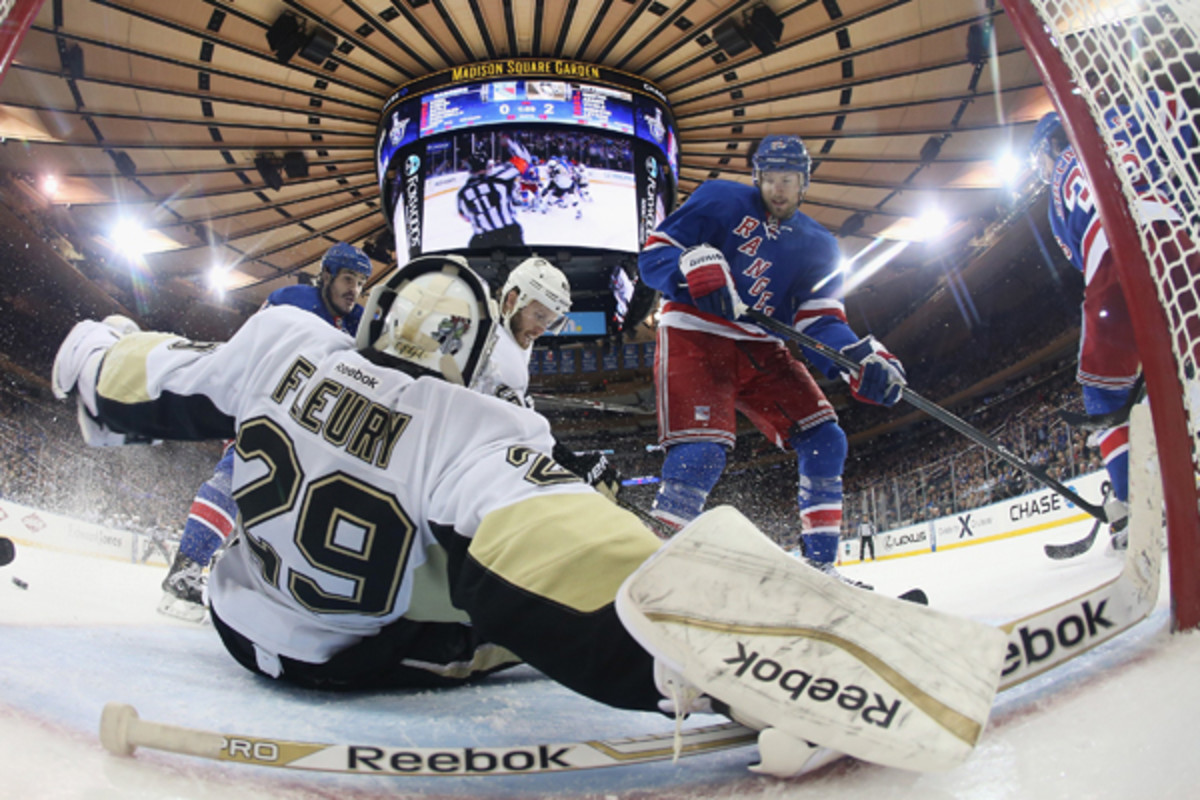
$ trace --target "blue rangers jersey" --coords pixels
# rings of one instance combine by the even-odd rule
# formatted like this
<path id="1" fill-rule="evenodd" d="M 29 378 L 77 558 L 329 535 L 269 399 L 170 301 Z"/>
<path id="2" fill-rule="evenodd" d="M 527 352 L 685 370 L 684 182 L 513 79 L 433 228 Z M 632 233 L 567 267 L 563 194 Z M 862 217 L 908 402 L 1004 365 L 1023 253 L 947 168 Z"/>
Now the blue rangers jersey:
<path id="1" fill-rule="evenodd" d="M 859 338 L 846 323 L 842 294 L 841 256 L 835 237 L 820 224 L 799 211 L 781 222 L 770 218 L 757 187 L 724 180 L 709 180 L 698 187 L 683 205 L 665 219 L 647 239 L 638 260 L 643 281 L 663 294 L 667 302 L 659 324 L 704 331 L 733 338 L 758 339 L 770 338 L 762 329 L 750 323 L 731 322 L 702 312 L 695 307 L 678 263 L 684 249 L 708 243 L 724 254 L 739 296 L 746 305 L 839 349 L 856 342 Z M 805 354 L 812 364 L 829 377 L 836 377 L 841 371 L 826 358 L 806 349 Z"/>
<path id="2" fill-rule="evenodd" d="M 1109 246 L 1094 199 L 1073 147 L 1068 146 L 1057 158 L 1052 179 L 1052 200 L 1048 213 L 1052 231 L 1059 245 L 1071 263 L 1085 275 L 1085 284 L 1090 282 Z M 1138 113 L 1122 107 L 1106 112 L 1104 119 L 1118 148 L 1120 165 L 1132 178 L 1134 187 L 1139 196 L 1138 215 L 1144 222 L 1180 220 L 1163 179 L 1163 171 L 1154 152 L 1156 138 L 1152 130 L 1142 124 Z M 1173 99 L 1150 92 L 1149 97 L 1152 112 L 1161 126 L 1178 137 L 1169 144 L 1183 153 L 1183 147 L 1194 142 L 1196 133 L 1187 123 L 1187 110 Z"/>
<path id="3" fill-rule="evenodd" d="M 263 304 L 262 308 L 287 305 L 293 306 L 315 314 L 336 328 L 352 335 L 356 334 L 362 314 L 362 308 L 356 304 L 346 316 L 335 316 L 331 314 L 321 295 L 321 289 L 316 286 L 298 285 L 282 287 L 272 292 Z"/>

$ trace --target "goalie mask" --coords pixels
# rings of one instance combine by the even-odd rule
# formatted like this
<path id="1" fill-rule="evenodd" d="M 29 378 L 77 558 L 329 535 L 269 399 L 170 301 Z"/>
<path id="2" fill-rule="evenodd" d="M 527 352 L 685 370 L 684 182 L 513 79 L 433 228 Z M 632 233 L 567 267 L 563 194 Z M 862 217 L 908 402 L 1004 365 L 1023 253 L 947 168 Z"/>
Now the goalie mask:
<path id="1" fill-rule="evenodd" d="M 460 256 L 429 256 L 418 258 L 395 270 L 371 290 L 357 335 L 357 346 L 372 360 L 385 366 L 392 366 L 415 376 L 432 375 L 469 388 L 490 357 L 496 335 L 495 321 L 497 314 L 486 285 Z"/>
<path id="2" fill-rule="evenodd" d="M 548 332 L 558 334 L 565 328 L 568 321 L 567 314 L 571 306 L 570 286 L 565 274 L 544 258 L 534 256 L 523 261 L 511 271 L 500 293 L 502 308 L 511 291 L 516 289 L 518 293 L 516 301 L 512 309 L 502 313 L 502 322 L 511 329 L 512 318 L 531 302 L 536 300 L 552 312 L 556 317 L 546 328 Z"/>

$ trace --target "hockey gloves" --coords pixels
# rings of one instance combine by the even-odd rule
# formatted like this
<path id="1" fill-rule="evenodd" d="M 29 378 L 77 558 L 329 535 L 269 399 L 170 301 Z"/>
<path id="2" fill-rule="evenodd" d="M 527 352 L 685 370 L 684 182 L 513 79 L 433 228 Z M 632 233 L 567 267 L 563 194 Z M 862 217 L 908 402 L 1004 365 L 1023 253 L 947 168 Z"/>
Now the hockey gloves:
<path id="1" fill-rule="evenodd" d="M 868 336 L 842 349 L 841 353 L 859 363 L 857 374 L 851 372 L 845 375 L 855 398 L 861 401 L 891 407 L 901 399 L 903 388 L 906 384 L 906 374 L 899 360 L 873 337 Z"/>
<path id="2" fill-rule="evenodd" d="M 577 454 L 561 443 L 556 443 L 552 452 L 552 456 L 556 462 L 579 477 L 606 497 L 615 502 L 621 486 L 620 474 L 602 453 L 589 453 Z"/>
<path id="3" fill-rule="evenodd" d="M 94 447 L 123 445 L 149 442 L 145 437 L 131 436 L 113 431 L 99 422 L 94 410 L 96 382 L 101 361 L 110 348 L 124 336 L 140 330 L 134 322 L 123 316 L 111 315 L 102 322 L 87 320 L 77 323 L 60 346 L 53 365 L 51 387 L 56 398 L 64 400 L 76 392 L 77 420 L 85 442 Z"/>
<path id="4" fill-rule="evenodd" d="M 702 245 L 686 249 L 680 256 L 680 268 L 687 282 L 687 287 L 695 305 L 700 311 L 734 321 L 745 312 L 746 306 L 740 299 L 731 277 L 728 263 L 720 251 L 708 245 Z"/>

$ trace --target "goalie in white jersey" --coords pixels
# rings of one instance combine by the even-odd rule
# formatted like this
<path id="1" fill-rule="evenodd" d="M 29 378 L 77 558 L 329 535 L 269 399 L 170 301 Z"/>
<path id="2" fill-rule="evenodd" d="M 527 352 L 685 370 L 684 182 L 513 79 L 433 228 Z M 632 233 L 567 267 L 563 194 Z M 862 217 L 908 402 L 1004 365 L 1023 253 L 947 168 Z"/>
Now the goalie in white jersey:
<path id="1" fill-rule="evenodd" d="M 660 697 L 652 680 L 651 659 L 623 630 L 610 604 L 621 581 L 658 547 L 659 539 L 548 456 L 554 444 L 547 421 L 535 412 L 468 390 L 488 361 L 496 338 L 494 305 L 482 281 L 458 259 L 427 256 L 394 272 L 371 292 L 356 344 L 306 312 L 284 306 L 259 311 L 225 344 L 195 343 L 172 335 L 136 333 L 121 337 L 104 323 L 80 322 L 56 359 L 54 382 L 61 397 L 77 387 L 92 430 L 84 436 L 143 428 L 172 439 L 237 438 L 232 484 L 240 512 L 239 529 L 211 571 L 208 594 L 213 622 L 233 657 L 252 671 L 307 686 L 333 689 L 454 684 L 519 662 L 517 656 L 586 695 L 623 707 L 654 708 Z"/>
<path id="2" fill-rule="evenodd" d="M 786 592 L 821 599 L 855 591 L 798 564 L 732 511 L 705 527 L 706 515 L 664 545 L 635 516 L 608 501 L 548 455 L 553 445 L 549 424 L 533 411 L 469 390 L 495 345 L 495 310 L 482 281 L 459 259 L 431 255 L 395 270 L 371 291 L 356 343 L 307 312 L 287 306 L 261 310 L 225 344 L 196 343 L 168 333 L 122 333 L 102 322 L 78 322 L 57 352 L 51 384 L 58 398 L 75 395 L 84 438 L 94 444 L 133 434 L 164 439 L 237 438 L 232 486 L 239 511 L 238 530 L 210 571 L 209 596 L 212 621 L 230 654 L 250 671 L 306 687 L 344 689 L 456 685 L 523 660 L 569 688 L 611 706 L 655 711 L 665 693 L 673 710 L 688 711 L 699 688 L 750 708 L 739 717 L 775 733 L 764 740 L 764 768 L 778 775 L 799 771 L 813 750 L 797 738 L 835 739 L 854 755 L 907 760 L 914 740 L 924 753 L 936 731 L 910 723 L 922 712 L 864 669 L 852 650 L 843 658 L 825 646 L 804 657 L 806 669 L 864 685 L 852 705 L 788 701 L 769 687 L 756 660 L 766 647 L 788 662 L 805 649 L 787 624 L 759 644 L 755 622 L 778 616 Z M 662 623 L 652 605 L 665 599 L 683 604 Z M 701 633 L 707 646 L 671 639 L 680 627 Z M 992 690 L 1005 637 L 997 632 L 996 664 L 984 663 Z M 750 626 L 711 625 L 712 615 L 732 615 Z M 822 611 L 818 618 L 792 620 L 821 629 L 831 618 Z M 908 605 L 884 598 L 853 599 L 853 603 Z M 895 620 L 888 624 L 909 641 L 912 632 Z M 956 761 L 964 748 L 959 735 L 952 744 Z M 753 680 L 741 678 L 754 660 Z M 899 609 L 919 618 L 925 610 Z"/>

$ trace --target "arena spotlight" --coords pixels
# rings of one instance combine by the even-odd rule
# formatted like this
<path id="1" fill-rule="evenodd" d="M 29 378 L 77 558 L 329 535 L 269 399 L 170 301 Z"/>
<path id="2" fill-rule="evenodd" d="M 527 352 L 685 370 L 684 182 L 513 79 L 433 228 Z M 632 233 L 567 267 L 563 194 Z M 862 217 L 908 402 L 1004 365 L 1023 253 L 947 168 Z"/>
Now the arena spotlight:
<path id="1" fill-rule="evenodd" d="M 993 159 L 992 164 L 999 182 L 1009 186 L 1015 186 L 1020 180 L 1027 166 L 1023 161 L 1013 154 L 1012 150 L 1006 148 Z"/>
<path id="2" fill-rule="evenodd" d="M 219 298 L 223 298 L 229 285 L 231 267 L 217 262 L 214 262 L 210 268 L 207 277 L 207 282 L 210 290 Z"/>
<path id="3" fill-rule="evenodd" d="M 139 220 L 131 217 L 120 217 L 110 230 L 109 239 L 115 249 L 120 255 L 133 259 L 139 258 L 147 251 L 148 243 L 148 232 Z"/>
<path id="4" fill-rule="evenodd" d="M 930 242 L 940 238 L 946 231 L 949 226 L 949 219 L 940 208 L 932 207 L 923 211 L 917 219 L 917 233 L 920 241 Z"/>
<path id="5" fill-rule="evenodd" d="M 52 174 L 45 174 L 40 181 L 40 189 L 44 197 L 51 200 L 56 197 L 60 186 L 60 182 L 57 176 Z"/>

